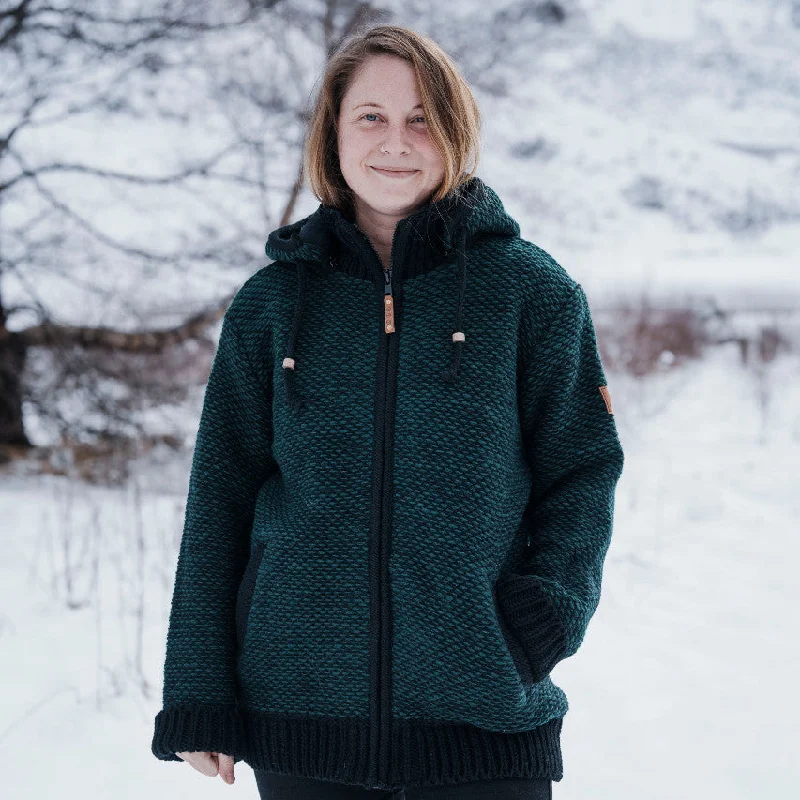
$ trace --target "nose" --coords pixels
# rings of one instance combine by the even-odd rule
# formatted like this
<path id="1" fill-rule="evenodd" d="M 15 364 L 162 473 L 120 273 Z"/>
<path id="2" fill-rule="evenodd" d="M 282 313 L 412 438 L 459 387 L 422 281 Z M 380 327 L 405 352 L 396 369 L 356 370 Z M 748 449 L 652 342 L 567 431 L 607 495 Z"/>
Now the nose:
<path id="1" fill-rule="evenodd" d="M 386 153 L 400 154 L 409 152 L 411 148 L 406 134 L 406 130 L 404 124 L 388 125 L 388 129 L 382 145 L 382 150 Z"/>

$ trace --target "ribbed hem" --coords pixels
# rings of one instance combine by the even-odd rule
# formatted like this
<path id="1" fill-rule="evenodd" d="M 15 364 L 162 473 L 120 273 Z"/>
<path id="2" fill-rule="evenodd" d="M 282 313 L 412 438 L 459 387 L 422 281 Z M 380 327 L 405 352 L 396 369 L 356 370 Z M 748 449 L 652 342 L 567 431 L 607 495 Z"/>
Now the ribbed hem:
<path id="1" fill-rule="evenodd" d="M 222 753 L 234 756 L 235 761 L 243 760 L 241 750 L 243 739 L 241 720 L 236 707 L 181 704 L 164 708 L 156 716 L 151 751 L 158 759 L 166 761 L 183 761 L 176 753 L 205 751 Z"/>
<path id="2" fill-rule="evenodd" d="M 563 776 L 560 736 L 563 718 L 556 718 L 536 728 L 521 732 L 491 731 L 464 724 L 449 724 L 402 720 L 392 720 L 389 772 L 381 782 L 369 770 L 369 728 L 366 720 L 330 718 L 265 713 L 241 709 L 247 742 L 244 759 L 251 767 L 291 775 L 310 777 L 370 788 L 388 789 L 415 786 L 450 784 L 506 777 L 543 777 L 558 782 Z"/>
<path id="3" fill-rule="evenodd" d="M 497 582 L 497 597 L 501 612 L 518 639 L 529 661 L 534 681 L 538 682 L 547 677 L 554 667 L 566 654 L 566 639 L 561 622 L 553 605 L 534 575 L 509 574 Z"/>

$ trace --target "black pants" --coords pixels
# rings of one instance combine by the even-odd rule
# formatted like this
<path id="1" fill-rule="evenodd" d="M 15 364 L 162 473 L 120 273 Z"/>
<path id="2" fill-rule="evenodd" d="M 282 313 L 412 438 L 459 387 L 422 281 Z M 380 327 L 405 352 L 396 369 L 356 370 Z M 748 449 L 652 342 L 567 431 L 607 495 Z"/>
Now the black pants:
<path id="1" fill-rule="evenodd" d="M 256 780 L 261 800 L 362 800 L 384 798 L 395 800 L 507 800 L 552 800 L 552 781 L 546 778 L 504 778 L 493 780 L 484 780 L 461 784 L 390 790 L 370 789 L 311 778 L 288 776 L 261 770 L 254 770 Z"/>

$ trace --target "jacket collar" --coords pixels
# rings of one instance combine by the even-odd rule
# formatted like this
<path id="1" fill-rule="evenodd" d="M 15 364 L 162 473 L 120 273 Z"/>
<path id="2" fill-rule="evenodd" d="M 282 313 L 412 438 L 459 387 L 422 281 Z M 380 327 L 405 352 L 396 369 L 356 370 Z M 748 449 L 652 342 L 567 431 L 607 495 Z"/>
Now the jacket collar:
<path id="1" fill-rule="evenodd" d="M 500 199 L 479 177 L 473 176 L 439 201 L 427 203 L 397 223 L 394 233 L 391 262 L 393 283 L 424 274 L 450 259 L 465 235 L 467 241 L 485 235 L 519 236 L 519 225 L 504 210 Z M 277 229 L 270 233 L 265 246 L 266 255 L 276 261 L 308 261 L 355 276 L 383 281 L 382 265 L 368 237 L 357 225 L 351 215 L 333 206 L 322 204 L 310 216 Z"/>

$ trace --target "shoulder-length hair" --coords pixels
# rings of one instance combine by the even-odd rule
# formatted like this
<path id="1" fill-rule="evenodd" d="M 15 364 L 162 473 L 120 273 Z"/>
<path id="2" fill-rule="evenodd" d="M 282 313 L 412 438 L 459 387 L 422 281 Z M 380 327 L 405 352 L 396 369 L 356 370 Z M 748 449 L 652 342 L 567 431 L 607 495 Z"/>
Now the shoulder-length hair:
<path id="1" fill-rule="evenodd" d="M 471 89 L 448 54 L 433 40 L 406 27 L 382 24 L 370 28 L 345 39 L 328 60 L 314 107 L 310 116 L 303 156 L 303 170 L 313 193 L 321 202 L 352 214 L 354 206 L 353 192 L 345 181 L 340 168 L 338 152 L 338 120 L 341 102 L 356 72 L 370 56 L 382 54 L 394 55 L 407 61 L 415 72 L 423 109 L 431 139 L 443 158 L 445 172 L 441 183 L 431 196 L 432 201 L 439 201 L 475 174 L 479 159 L 481 116 Z"/>

